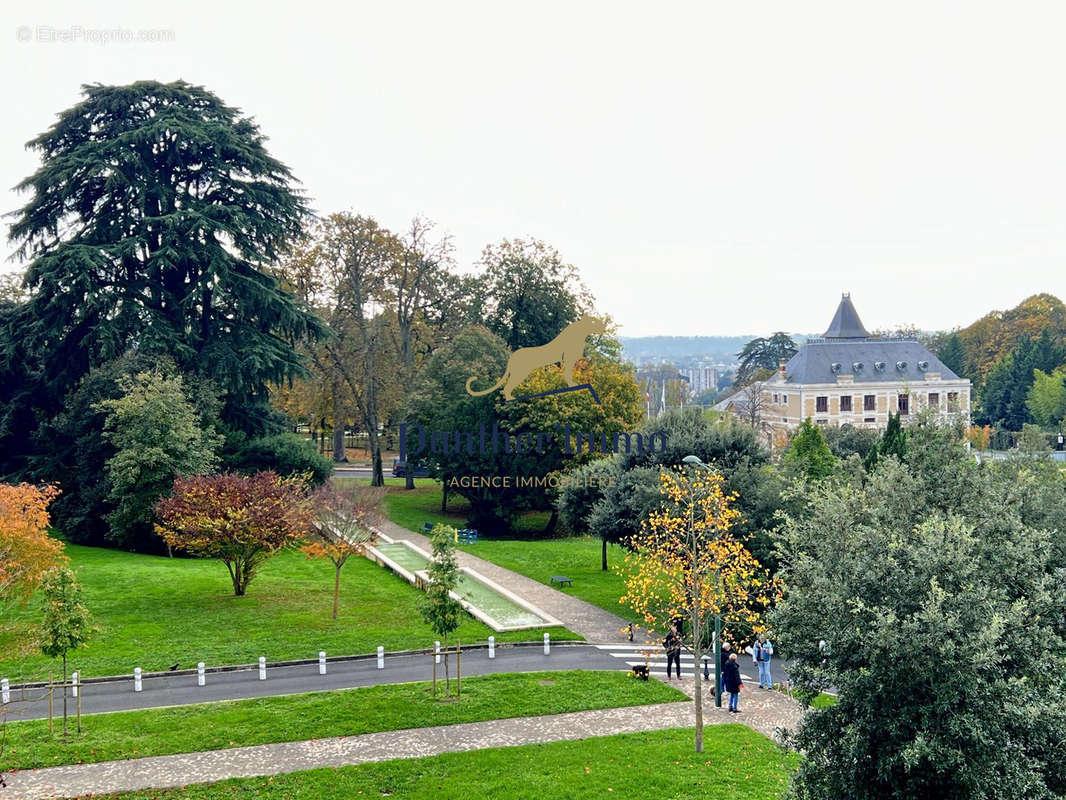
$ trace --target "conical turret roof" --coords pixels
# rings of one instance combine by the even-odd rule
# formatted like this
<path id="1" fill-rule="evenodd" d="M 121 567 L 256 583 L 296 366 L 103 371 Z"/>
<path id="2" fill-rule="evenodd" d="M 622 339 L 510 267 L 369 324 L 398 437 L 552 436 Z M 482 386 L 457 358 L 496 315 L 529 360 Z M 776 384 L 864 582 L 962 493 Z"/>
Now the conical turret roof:
<path id="1" fill-rule="evenodd" d="M 863 325 L 850 299 L 850 294 L 844 293 L 828 329 L 824 334 L 825 339 L 858 339 L 871 337 Z"/>

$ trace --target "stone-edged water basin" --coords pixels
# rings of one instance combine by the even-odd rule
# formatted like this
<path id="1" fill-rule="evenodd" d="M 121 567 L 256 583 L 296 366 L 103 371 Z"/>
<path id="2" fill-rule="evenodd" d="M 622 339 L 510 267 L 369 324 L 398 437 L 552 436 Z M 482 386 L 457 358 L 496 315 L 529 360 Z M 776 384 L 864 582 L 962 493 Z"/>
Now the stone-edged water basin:
<path id="1" fill-rule="evenodd" d="M 559 621 L 473 570 L 461 566 L 461 573 L 455 595 L 471 614 L 497 631 L 503 631 L 561 625 Z M 426 571 L 432 561 L 429 554 L 405 540 L 395 541 L 382 537 L 379 543 L 367 549 L 367 557 L 389 568 L 413 584 L 422 587 L 427 579 Z"/>

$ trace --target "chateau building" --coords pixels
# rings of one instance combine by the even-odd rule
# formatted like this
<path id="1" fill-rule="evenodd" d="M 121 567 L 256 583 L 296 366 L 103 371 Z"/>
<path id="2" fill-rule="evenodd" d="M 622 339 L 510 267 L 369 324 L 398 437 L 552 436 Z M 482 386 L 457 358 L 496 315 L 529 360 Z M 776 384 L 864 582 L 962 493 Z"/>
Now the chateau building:
<path id="1" fill-rule="evenodd" d="M 872 337 L 864 327 L 848 294 L 844 294 L 828 329 L 821 338 L 810 338 L 787 363 L 783 363 L 775 374 L 762 384 L 760 418 L 771 429 L 790 430 L 809 417 L 818 424 L 884 428 L 890 414 L 899 411 L 903 420 L 922 409 L 931 407 L 943 415 L 964 415 L 968 421 L 970 412 L 970 381 L 959 377 L 917 340 Z"/>

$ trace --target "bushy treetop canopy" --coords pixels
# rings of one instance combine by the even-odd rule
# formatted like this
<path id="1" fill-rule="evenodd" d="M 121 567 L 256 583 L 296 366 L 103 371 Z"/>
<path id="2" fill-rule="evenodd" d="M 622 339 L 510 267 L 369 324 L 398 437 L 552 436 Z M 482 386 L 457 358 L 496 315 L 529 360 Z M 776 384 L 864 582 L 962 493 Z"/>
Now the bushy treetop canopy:
<path id="1" fill-rule="evenodd" d="M 168 84 L 145 80 L 125 86 L 87 85 L 83 101 L 62 113 L 53 127 L 27 144 L 43 158 L 40 168 L 16 187 L 33 194 L 12 225 L 10 235 L 20 257 L 30 261 L 25 280 L 33 295 L 21 309 L 28 340 L 47 352 L 48 379 L 66 388 L 90 368 L 135 347 L 146 352 L 169 352 L 182 369 L 209 375 L 235 399 L 261 395 L 265 381 L 280 381 L 301 369 L 290 341 L 318 325 L 263 270 L 296 235 L 307 210 L 288 169 L 268 154 L 258 126 L 205 89 L 179 81 Z"/>

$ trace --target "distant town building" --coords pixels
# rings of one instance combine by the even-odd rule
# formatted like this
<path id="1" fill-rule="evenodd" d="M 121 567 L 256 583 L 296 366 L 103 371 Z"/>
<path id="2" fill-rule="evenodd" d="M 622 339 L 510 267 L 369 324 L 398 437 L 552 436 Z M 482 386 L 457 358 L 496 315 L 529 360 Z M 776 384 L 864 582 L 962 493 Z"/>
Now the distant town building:
<path id="1" fill-rule="evenodd" d="M 762 384 L 758 413 L 763 425 L 775 430 L 790 430 L 809 417 L 820 425 L 841 425 L 847 423 L 860 427 L 884 428 L 890 414 L 898 410 L 904 420 L 924 408 L 932 408 L 942 415 L 963 415 L 970 420 L 970 381 L 955 374 L 921 343 L 915 340 L 874 337 L 866 331 L 848 294 L 844 294 L 828 329 L 821 338 L 810 337 L 793 357 Z"/>
<path id="2" fill-rule="evenodd" d="M 709 389 L 717 389 L 718 369 L 712 366 L 698 366 L 696 367 L 683 367 L 679 369 L 680 376 L 688 382 L 690 392 L 693 396 L 698 395 Z"/>

